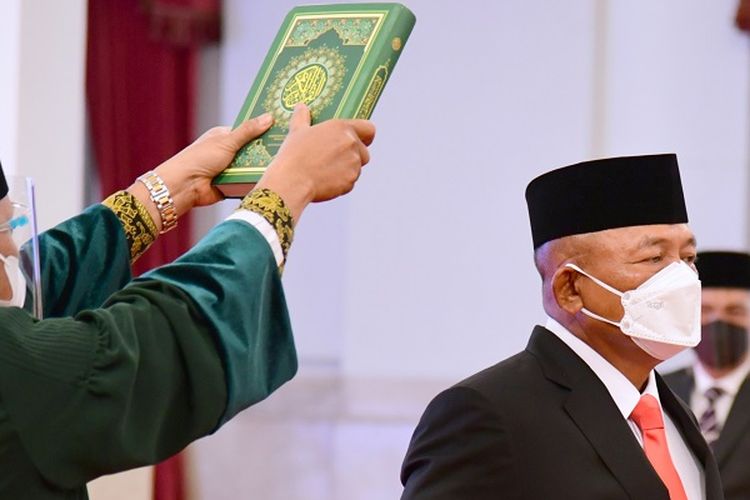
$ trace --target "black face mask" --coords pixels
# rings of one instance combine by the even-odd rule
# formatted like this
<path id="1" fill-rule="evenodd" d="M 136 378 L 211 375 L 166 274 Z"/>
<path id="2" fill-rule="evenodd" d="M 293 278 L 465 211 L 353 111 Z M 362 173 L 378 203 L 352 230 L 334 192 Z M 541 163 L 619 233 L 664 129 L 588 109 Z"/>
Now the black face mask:
<path id="1" fill-rule="evenodd" d="M 700 343 L 694 348 L 701 362 L 706 366 L 716 369 L 734 368 L 741 362 L 748 350 L 748 333 L 746 328 L 722 321 L 715 321 L 708 324 L 702 325 L 702 338 Z"/>

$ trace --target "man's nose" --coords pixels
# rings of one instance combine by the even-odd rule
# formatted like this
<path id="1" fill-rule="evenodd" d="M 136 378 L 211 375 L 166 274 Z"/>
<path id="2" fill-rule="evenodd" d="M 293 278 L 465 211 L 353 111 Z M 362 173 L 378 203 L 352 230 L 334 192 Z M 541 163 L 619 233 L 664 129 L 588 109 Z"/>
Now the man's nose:
<path id="1" fill-rule="evenodd" d="M 715 310 L 710 310 L 706 311 L 702 311 L 701 318 L 702 324 L 706 324 L 722 319 L 720 313 Z"/>

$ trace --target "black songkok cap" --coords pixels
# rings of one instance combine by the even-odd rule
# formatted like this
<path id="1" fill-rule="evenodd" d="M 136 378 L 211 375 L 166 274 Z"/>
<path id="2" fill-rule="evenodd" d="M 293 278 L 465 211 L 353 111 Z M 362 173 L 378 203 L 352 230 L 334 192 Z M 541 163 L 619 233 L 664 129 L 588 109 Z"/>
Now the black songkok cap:
<path id="1" fill-rule="evenodd" d="M 567 236 L 636 225 L 687 223 L 688 220 L 676 155 L 672 154 L 622 157 L 588 161 L 557 169 L 541 175 L 530 182 L 525 191 L 535 249 L 548 241 Z"/>
<path id="2" fill-rule="evenodd" d="M 7 196 L 9 190 L 4 173 L 2 169 L 2 165 L 0 162 L 0 199 L 5 198 L 3 197 Z"/>
<path id="3" fill-rule="evenodd" d="M 750 254 L 741 252 L 719 251 L 709 251 L 705 252 L 699 252 L 696 264 L 701 282 L 703 287 L 739 288 L 750 289 Z"/>

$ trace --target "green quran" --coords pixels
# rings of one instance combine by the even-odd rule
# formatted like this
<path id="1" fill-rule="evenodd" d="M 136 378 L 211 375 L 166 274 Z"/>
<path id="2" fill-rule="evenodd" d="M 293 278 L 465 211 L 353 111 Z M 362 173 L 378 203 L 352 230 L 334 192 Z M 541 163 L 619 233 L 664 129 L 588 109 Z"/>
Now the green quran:
<path id="1" fill-rule="evenodd" d="M 286 17 L 252 85 L 234 125 L 269 111 L 276 121 L 270 130 L 242 148 L 227 168 L 213 182 L 228 197 L 243 197 L 260 178 L 278 150 L 288 131 L 288 123 L 295 105 L 301 101 L 309 106 L 314 123 L 334 118 L 369 118 L 398 59 L 415 23 L 415 17 L 409 9 L 399 3 L 364 3 L 303 6 L 292 9 Z"/>

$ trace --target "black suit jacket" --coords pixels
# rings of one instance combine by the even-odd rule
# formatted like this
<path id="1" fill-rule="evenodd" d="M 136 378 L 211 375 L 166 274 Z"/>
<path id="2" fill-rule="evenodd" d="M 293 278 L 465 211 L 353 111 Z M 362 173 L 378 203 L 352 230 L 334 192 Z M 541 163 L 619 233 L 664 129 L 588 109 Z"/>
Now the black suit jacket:
<path id="1" fill-rule="evenodd" d="M 750 379 L 746 379 L 741 386 L 736 396 L 718 440 L 713 445 L 714 450 L 724 488 L 724 492 L 726 500 L 750 500 Z M 676 394 L 688 404 L 694 387 L 694 376 L 692 368 L 687 368 L 665 375 L 664 379 Z"/>
<path id="2" fill-rule="evenodd" d="M 401 500 L 462 500 L 507 499 L 546 500 L 550 499 L 601 500 L 669 500 L 668 493 L 603 384 L 585 363 L 555 335 L 541 327 L 536 327 L 525 351 L 477 374 L 438 395 L 429 405 L 415 431 L 402 468 L 401 479 L 405 488 Z M 708 500 L 723 499 L 716 464 L 688 409 L 667 387 L 657 374 L 661 402 L 704 467 Z"/>

